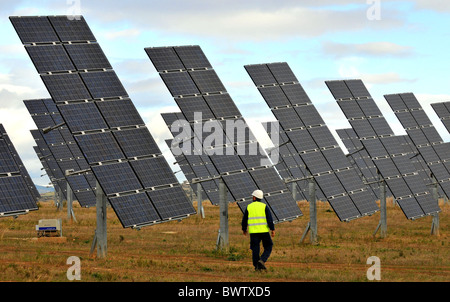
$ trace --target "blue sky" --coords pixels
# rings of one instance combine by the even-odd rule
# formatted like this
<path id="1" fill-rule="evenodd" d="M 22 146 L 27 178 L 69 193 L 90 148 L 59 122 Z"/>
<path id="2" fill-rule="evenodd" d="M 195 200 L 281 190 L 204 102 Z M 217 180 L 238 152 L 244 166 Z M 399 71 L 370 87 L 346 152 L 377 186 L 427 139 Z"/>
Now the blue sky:
<path id="1" fill-rule="evenodd" d="M 450 46 L 450 1 L 412 1 L 372 0 L 352 1 L 346 0 L 300 1 L 238 0 L 216 1 L 194 0 L 164 1 L 142 0 L 120 1 L 55 0 L 37 1 L 2 1 L 0 7 L 0 121 L 3 123 L 33 179 L 38 184 L 48 184 L 48 178 L 41 177 L 40 164 L 32 148 L 34 143 L 29 130 L 36 128 L 23 103 L 25 99 L 50 97 L 7 17 L 14 15 L 64 15 L 79 11 L 85 18 L 115 70 L 169 162 L 174 162 L 164 141 L 171 136 L 159 113 L 179 110 L 144 51 L 147 46 L 200 45 L 235 102 L 264 146 L 267 138 L 261 130 L 260 122 L 275 119 L 242 66 L 247 64 L 287 62 L 331 129 L 345 128 L 349 125 L 324 83 L 325 80 L 359 78 L 363 80 L 396 134 L 406 134 L 382 95 L 392 93 L 413 92 L 446 142 L 450 137 L 429 104 L 450 100 L 448 50 Z"/>

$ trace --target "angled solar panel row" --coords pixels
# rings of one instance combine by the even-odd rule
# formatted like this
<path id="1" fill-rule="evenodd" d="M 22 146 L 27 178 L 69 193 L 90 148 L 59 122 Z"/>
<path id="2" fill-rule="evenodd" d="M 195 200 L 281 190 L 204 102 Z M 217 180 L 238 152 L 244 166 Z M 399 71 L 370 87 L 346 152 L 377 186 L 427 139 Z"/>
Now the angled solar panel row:
<path id="1" fill-rule="evenodd" d="M 1 123 L 0 125 L 0 217 L 14 215 L 22 214 L 38 209 L 36 202 L 38 197 L 36 194 L 37 191 L 33 183 L 34 191 L 30 184 L 31 179 L 20 159 L 14 146 L 9 138 L 5 129 Z"/>
<path id="2" fill-rule="evenodd" d="M 103 191 L 107 196 L 123 227 L 137 227 L 186 217 L 195 212 L 191 204 L 164 158 L 150 133 L 129 98 L 127 93 L 102 51 L 84 18 L 70 20 L 65 16 L 51 16 L 47 17 L 9 17 L 28 52 L 63 119 L 83 154 Z M 59 59 L 57 65 L 49 59 L 56 54 Z"/>
<path id="3" fill-rule="evenodd" d="M 399 143 L 392 130 L 361 80 L 347 80 L 343 81 L 326 81 L 327 86 L 351 125 L 381 174 L 394 197 L 396 198 L 403 212 L 408 219 L 415 219 L 440 211 L 439 207 L 432 199 L 432 197 L 405 151 Z"/>
<path id="4" fill-rule="evenodd" d="M 288 189 L 274 168 L 270 167 L 270 163 L 249 129 L 245 121 L 203 52 L 199 46 L 180 46 L 176 47 L 153 47 L 145 49 L 148 55 L 182 112 L 186 120 L 193 123 L 194 132 L 217 171 L 221 174 L 223 180 L 229 191 L 242 210 L 251 199 L 251 192 L 256 189 L 262 189 L 266 195 L 265 200 L 274 214 L 275 221 L 280 221 L 294 219 L 302 214 L 292 197 L 283 193 Z M 210 124 L 215 124 L 220 137 L 220 127 L 225 139 L 211 142 L 206 141 L 203 131 Z M 239 152 L 243 150 L 257 150 L 252 154 Z M 277 195 L 286 197 L 278 199 L 268 197 Z M 195 131 L 196 125 L 200 126 L 201 133 Z M 236 137 L 235 132 L 247 128 Z M 196 119 L 194 113 L 201 114 L 201 118 Z M 228 131 L 233 125 L 238 125 L 237 127 Z M 209 119 L 214 119 L 214 121 L 204 121 Z M 211 143 L 206 146 L 205 142 Z M 272 205 L 269 200 L 273 201 Z"/>
<path id="5" fill-rule="evenodd" d="M 8 146 L 12 154 L 14 160 L 16 164 L 19 168 L 20 172 L 24 179 L 28 187 L 32 193 L 36 200 L 41 197 L 40 196 L 40 195 L 30 176 L 21 159 L 6 131 L 2 124 L 0 124 L 0 132 L 3 139 L 4 139 Z"/>
<path id="6" fill-rule="evenodd" d="M 450 196 L 450 149 L 444 143 L 442 139 L 413 93 L 396 94 L 384 95 L 385 98 L 414 144 L 427 164 L 429 168 L 438 181 L 441 189 L 445 192 L 446 196 Z"/>
<path id="7" fill-rule="evenodd" d="M 161 113 L 162 116 L 173 136 L 177 138 L 178 140 L 173 139 L 166 141 L 170 149 L 182 171 L 189 183 L 193 191 L 197 193 L 197 185 L 192 183 L 193 178 L 202 180 L 211 179 L 200 183 L 203 191 L 213 205 L 219 205 L 219 182 L 217 178 L 220 174 L 212 163 L 208 155 L 200 153 L 203 150 L 195 150 L 196 143 L 200 145 L 196 137 L 188 136 L 181 136 L 181 132 L 175 129 L 181 129 L 178 124 L 184 124 L 185 129 L 189 129 L 191 126 L 184 118 L 181 112 L 173 112 L 171 113 Z M 185 145 L 190 144 L 189 152 L 183 152 Z M 233 198 L 228 191 L 228 201 L 233 201 Z M 180 139 L 184 139 L 184 143 L 180 141 Z M 192 129 L 192 134 L 195 134 Z"/>
<path id="8" fill-rule="evenodd" d="M 359 172 L 360 177 L 367 183 L 373 183 L 368 186 L 372 189 L 373 194 L 378 198 L 379 198 L 378 184 L 372 182 L 378 181 L 378 178 L 375 165 L 373 163 L 367 152 L 363 147 L 356 134 L 352 128 L 346 129 L 337 129 L 336 131 L 339 136 L 347 149 L 349 153 L 348 157 L 352 159 L 355 167 Z M 389 196 L 390 192 L 387 192 L 387 196 Z"/>
<path id="9" fill-rule="evenodd" d="M 434 110 L 446 128 L 449 133 L 450 131 L 450 102 L 441 102 L 437 103 L 432 103 L 431 105 Z"/>
<path id="10" fill-rule="evenodd" d="M 66 126 L 62 126 L 49 132 L 44 134 L 42 130 L 47 127 L 52 127 L 61 124 L 63 120 L 55 103 L 50 99 L 37 99 L 35 100 L 25 100 L 24 103 L 40 131 L 41 129 L 39 138 L 43 138 L 49 151 L 53 154 L 53 157 L 60 169 L 59 178 L 62 176 L 70 186 L 75 197 L 82 207 L 95 206 L 96 202 L 95 189 L 96 181 L 91 171 L 80 175 L 66 175 L 65 171 L 68 170 L 78 171 L 88 169 L 89 166 L 70 132 Z"/>
<path id="11" fill-rule="evenodd" d="M 67 182 L 64 173 L 61 169 L 56 160 L 54 156 L 50 151 L 42 135 L 42 132 L 37 129 L 32 129 L 34 130 L 30 130 L 32 136 L 35 141 L 40 154 L 39 158 L 41 162 L 45 161 L 44 169 L 47 165 L 48 170 L 46 170 L 47 174 L 54 186 L 55 190 L 61 189 L 62 198 L 67 199 L 66 191 L 67 193 Z"/>
<path id="12" fill-rule="evenodd" d="M 271 139 L 275 149 L 269 153 L 278 152 L 278 161 L 275 166 L 277 170 L 284 179 L 289 180 L 299 179 L 295 183 L 296 189 L 300 196 L 298 197 L 305 199 L 308 194 L 308 182 L 306 178 L 308 173 L 305 169 L 305 164 L 284 132 L 279 127 L 278 122 L 266 122 L 262 125 Z M 322 196 L 318 196 L 322 200 L 326 199 Z M 321 194 L 321 191 L 316 192 Z"/>
<path id="13" fill-rule="evenodd" d="M 379 209 L 375 202 L 375 197 L 366 187 L 342 151 L 328 128 L 290 68 L 286 62 L 265 64 L 251 65 L 244 66 L 268 105 L 279 122 L 283 130 L 302 159 L 306 167 L 314 177 L 319 188 L 330 204 L 341 221 L 353 219 L 372 214 Z"/>

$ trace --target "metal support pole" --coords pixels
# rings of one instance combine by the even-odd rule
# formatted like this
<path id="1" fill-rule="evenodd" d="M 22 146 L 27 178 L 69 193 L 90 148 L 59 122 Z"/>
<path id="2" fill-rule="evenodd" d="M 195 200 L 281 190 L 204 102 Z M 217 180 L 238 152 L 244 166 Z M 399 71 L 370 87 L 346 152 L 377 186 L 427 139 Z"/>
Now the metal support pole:
<path id="1" fill-rule="evenodd" d="M 67 182 L 67 193 L 66 191 L 67 197 L 67 218 L 76 222 L 77 222 L 76 219 L 73 209 L 73 192 L 69 184 Z"/>
<path id="2" fill-rule="evenodd" d="M 431 235 L 439 235 L 439 213 L 435 213 L 431 215 L 433 216 L 431 228 Z M 438 184 L 438 182 L 434 175 L 431 175 L 432 181 L 432 194 L 433 198 L 437 203 L 439 206 Z"/>
<path id="3" fill-rule="evenodd" d="M 380 220 L 378 225 L 376 229 L 373 234 L 374 237 L 379 229 L 380 231 L 380 236 L 381 238 L 385 238 L 387 234 L 387 219 L 386 198 L 386 183 L 382 177 L 381 174 L 378 174 L 379 178 L 380 188 Z"/>
<path id="4" fill-rule="evenodd" d="M 219 178 L 219 194 L 220 216 L 220 225 L 217 242 L 216 249 L 226 251 L 228 251 L 229 247 L 229 241 L 228 218 L 228 209 L 227 194 L 227 190 L 222 178 Z"/>
<path id="5" fill-rule="evenodd" d="M 57 208 L 58 210 L 62 210 L 63 208 L 63 196 L 61 187 L 58 187 L 58 204 Z"/>
<path id="6" fill-rule="evenodd" d="M 204 209 L 202 203 L 203 198 L 202 197 L 202 190 L 201 183 L 197 183 L 197 207 L 198 215 L 202 217 L 200 218 L 205 218 Z"/>
<path id="7" fill-rule="evenodd" d="M 96 203 L 97 221 L 97 225 L 93 241 L 91 247 L 91 256 L 96 246 L 97 248 L 97 257 L 102 258 L 106 258 L 107 250 L 107 206 L 106 208 L 107 199 L 100 186 L 98 182 L 96 184 Z"/>
<path id="8" fill-rule="evenodd" d="M 291 184 L 292 188 L 291 186 L 292 190 L 292 194 L 294 201 L 297 201 L 297 189 L 296 184 L 297 183 L 293 182 Z"/>
<path id="9" fill-rule="evenodd" d="M 316 195 L 316 186 L 315 181 L 313 177 L 308 178 L 309 185 L 308 183 L 309 195 L 309 200 L 310 214 L 309 212 L 310 219 L 304 232 L 301 238 L 300 243 L 303 243 L 304 239 L 305 239 L 308 232 L 310 232 L 310 238 L 311 244 L 315 244 L 314 245 L 318 243 L 317 236 L 317 218 Z"/>

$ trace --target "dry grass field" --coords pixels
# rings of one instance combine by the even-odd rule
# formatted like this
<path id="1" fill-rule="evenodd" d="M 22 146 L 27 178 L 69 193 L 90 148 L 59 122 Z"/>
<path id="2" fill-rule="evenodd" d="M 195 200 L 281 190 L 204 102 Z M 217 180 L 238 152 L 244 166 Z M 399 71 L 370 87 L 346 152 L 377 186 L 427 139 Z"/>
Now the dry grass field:
<path id="1" fill-rule="evenodd" d="M 40 210 L 16 218 L 0 218 L 0 281 L 68 281 L 66 273 L 69 267 L 66 263 L 68 257 L 77 255 L 81 260 L 81 281 L 117 281 L 220 282 L 260 281 L 264 282 L 329 281 L 368 281 L 366 273 L 371 264 L 365 263 L 370 256 L 378 256 L 381 262 L 381 281 L 417 281 L 421 282 L 450 281 L 450 251 L 449 247 L 450 217 L 450 204 L 441 202 L 440 236 L 430 235 L 431 217 L 426 217 L 413 221 L 407 220 L 399 208 L 388 201 L 388 236 L 383 239 L 372 235 L 379 221 L 379 213 L 346 223 L 340 221 L 326 203 L 318 202 L 318 225 L 319 245 L 311 245 L 308 238 L 303 244 L 298 243 L 308 221 L 308 204 L 304 201 L 298 203 L 305 216 L 293 221 L 276 225 L 273 254 L 267 263 L 267 273 L 254 272 L 251 263 L 251 253 L 249 249 L 249 238 L 242 235 L 240 225 L 242 214 L 235 202 L 229 206 L 230 248 L 228 252 L 217 252 L 215 247 L 219 225 L 219 208 L 204 201 L 206 217 L 202 219 L 196 215 L 183 220 L 164 223 L 144 228 L 140 231 L 123 228 L 112 209 L 108 207 L 108 252 L 105 260 L 89 254 L 96 223 L 96 210 L 82 208 L 75 202 L 74 207 L 77 223 L 68 220 L 66 210 L 57 211 L 52 201 L 40 202 Z M 36 240 L 35 225 L 43 218 L 63 218 L 63 232 L 66 242 L 48 242 Z"/>

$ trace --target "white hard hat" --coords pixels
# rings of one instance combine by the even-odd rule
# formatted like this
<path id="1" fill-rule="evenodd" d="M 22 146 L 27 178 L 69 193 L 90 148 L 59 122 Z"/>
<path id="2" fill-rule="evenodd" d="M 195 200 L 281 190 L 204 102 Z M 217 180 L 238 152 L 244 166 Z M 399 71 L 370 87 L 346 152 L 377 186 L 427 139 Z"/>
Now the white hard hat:
<path id="1" fill-rule="evenodd" d="M 252 194 L 252 196 L 253 196 L 259 199 L 263 199 L 263 191 L 259 190 L 255 190 Z"/>

